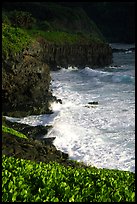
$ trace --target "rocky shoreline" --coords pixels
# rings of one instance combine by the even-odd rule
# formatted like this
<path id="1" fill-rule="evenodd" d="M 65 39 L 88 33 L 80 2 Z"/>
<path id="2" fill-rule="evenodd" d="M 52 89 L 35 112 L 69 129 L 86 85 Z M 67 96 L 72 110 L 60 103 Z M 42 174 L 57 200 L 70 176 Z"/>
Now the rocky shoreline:
<path id="1" fill-rule="evenodd" d="M 24 159 L 33 161 L 38 162 L 42 162 L 47 163 L 51 161 L 55 161 L 62 164 L 66 166 L 77 167 L 85 167 L 87 166 L 82 163 L 78 163 L 69 159 L 69 155 L 56 149 L 56 148 L 53 144 L 55 137 L 47 138 L 43 138 L 43 135 L 47 134 L 48 130 L 52 127 L 50 126 L 45 126 L 47 127 L 42 126 L 38 126 L 34 127 L 24 124 L 17 123 L 15 122 L 11 122 L 3 118 L 3 125 L 4 125 L 20 132 L 21 133 L 25 134 L 28 138 L 28 139 L 18 137 L 9 133 L 3 132 L 2 135 L 2 154 L 9 156 L 12 156 L 16 158 Z"/>
<path id="2" fill-rule="evenodd" d="M 3 55 L 2 88 L 3 114 L 14 117 L 23 117 L 29 115 L 35 115 L 48 113 L 52 113 L 52 110 L 50 108 L 50 102 L 56 100 L 52 95 L 52 90 L 50 90 L 50 85 L 51 81 L 50 70 L 58 70 L 58 66 L 68 68 L 68 66 L 77 66 L 82 69 L 85 65 L 95 67 L 109 65 L 112 61 L 112 51 L 108 44 L 102 43 L 101 44 L 95 43 L 82 45 L 78 44 L 74 45 L 57 45 L 53 43 L 46 42 L 45 40 L 41 38 L 41 41 L 39 40 L 23 50 L 23 51 L 17 54 L 8 55 L 8 57 Z"/>
<path id="3" fill-rule="evenodd" d="M 3 58 L 3 69 L 2 76 L 3 80 L 2 87 L 2 91 L 3 109 L 2 107 L 3 116 L 5 115 L 13 117 L 23 117 L 31 115 L 52 114 L 53 112 L 50 107 L 50 103 L 54 101 L 61 103 L 63 102 L 52 95 L 52 90 L 50 90 L 51 77 L 50 76 L 50 70 L 53 70 L 53 66 L 57 71 L 57 66 L 60 60 L 60 66 L 66 67 L 68 64 L 75 65 L 83 66 L 87 58 L 91 60 L 92 65 L 98 66 L 97 62 L 106 64 L 111 62 L 111 49 L 104 44 L 102 48 L 98 47 L 98 50 L 96 45 L 90 47 L 86 46 L 84 50 L 81 46 L 81 51 L 78 52 L 78 44 L 76 49 L 73 47 L 63 47 L 59 50 L 57 46 L 53 47 L 48 45 L 48 47 L 44 47 L 45 45 L 35 41 L 35 43 L 21 52 L 16 55 L 12 55 L 7 58 Z M 77 166 L 84 165 L 83 163 L 78 164 L 69 160 L 69 156 L 61 151 L 57 150 L 53 143 L 54 138 L 42 139 L 43 134 L 47 134 L 49 127 L 44 127 L 40 126 L 34 127 L 21 124 L 13 123 L 6 121 L 7 127 L 11 127 L 16 130 L 24 134 L 29 137 L 29 140 L 22 139 L 4 132 L 2 134 L 2 138 L 3 142 L 2 147 L 2 154 L 10 156 L 14 156 L 19 158 L 28 159 L 38 162 L 42 161 L 43 162 L 56 161 L 64 164 L 65 165 Z M 86 54 L 85 59 L 81 58 L 85 49 L 89 51 L 84 54 Z M 106 49 L 105 58 L 103 53 L 103 49 Z M 70 64 L 67 60 L 69 56 Z M 94 49 L 97 51 L 93 51 Z M 106 54 L 108 51 L 108 55 Z"/>
<path id="4" fill-rule="evenodd" d="M 51 16 L 56 22 L 51 30 L 49 25 L 45 30 L 41 26 L 42 20 L 34 18 L 31 13 L 20 11 L 3 11 L 2 30 L 2 99 L 2 116 L 19 117 L 17 118 L 33 115 L 52 114 L 51 103 L 55 101 L 62 104 L 62 101 L 54 96 L 50 87 L 51 81 L 50 71 L 59 69 L 62 67 L 67 68 L 70 66 L 76 66 L 81 69 L 87 66 L 95 68 L 108 65 L 112 62 L 112 50 L 108 43 L 103 40 L 102 35 L 96 27 L 85 14 L 78 11 L 77 12 L 72 10 L 66 18 L 70 23 L 71 28 L 76 28 L 79 30 L 66 30 L 66 25 L 60 30 L 55 28 L 59 19 L 54 14 L 57 12 L 61 18 L 65 16 L 59 13 L 58 13 L 56 6 Z M 1 123 L 26 135 L 30 139 L 28 140 L 22 139 L 8 133 L 2 132 L 3 146 L 2 144 L 3 154 L 10 156 L 17 156 L 20 158 L 24 158 L 39 161 L 44 161 L 55 160 L 68 163 L 68 155 L 58 151 L 52 143 L 55 138 L 47 139 L 42 139 L 43 134 L 47 134 L 50 127 L 44 127 L 40 126 L 34 127 L 10 122 L 6 120 Z M 48 25 L 52 24 L 48 18 L 49 22 Z M 45 6 L 45 13 L 47 10 Z M 85 24 L 87 29 L 85 31 Z M 73 16 L 72 20 L 69 19 Z M 79 20 L 77 21 L 77 16 Z"/>

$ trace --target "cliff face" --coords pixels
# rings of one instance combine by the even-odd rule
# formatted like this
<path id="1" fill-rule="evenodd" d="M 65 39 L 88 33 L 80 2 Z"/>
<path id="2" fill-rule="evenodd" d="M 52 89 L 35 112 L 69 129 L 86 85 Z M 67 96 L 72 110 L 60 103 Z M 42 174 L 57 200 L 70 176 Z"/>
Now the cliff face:
<path id="1" fill-rule="evenodd" d="M 112 50 L 109 46 L 109 45 L 104 43 L 100 43 L 74 44 L 70 44 L 58 45 L 54 43 L 50 43 L 41 38 L 41 39 L 38 40 L 41 44 L 43 48 L 43 58 L 49 65 L 51 70 L 56 70 L 57 68 L 57 66 L 68 68 L 68 66 L 76 66 L 80 68 L 84 68 L 86 66 L 92 67 L 93 68 L 103 66 L 105 66 L 111 63 L 112 61 Z"/>
<path id="2" fill-rule="evenodd" d="M 43 61 L 42 57 L 43 50 L 41 46 L 38 42 L 36 42 L 28 48 L 24 50 L 16 55 L 12 55 L 4 58 L 3 60 L 2 77 L 2 93 L 3 107 L 3 111 L 6 116 L 7 112 L 9 116 L 24 116 L 34 114 L 43 114 L 49 110 L 49 98 L 52 96 L 49 90 L 50 80 L 50 73 L 48 65 Z"/>
<path id="3" fill-rule="evenodd" d="M 66 67 L 71 66 L 76 66 L 80 68 L 87 66 L 93 67 L 104 66 L 111 63 L 112 58 L 112 54 L 111 49 L 108 45 L 103 43 L 99 44 L 94 43 L 92 44 L 88 44 L 58 45 L 54 43 L 50 43 L 46 41 L 42 38 L 41 38 L 27 48 L 22 50 L 20 53 L 16 54 L 8 55 L 8 57 L 3 56 L 2 85 L 3 111 L 5 115 L 8 113 L 8 115 L 17 117 L 29 115 L 34 114 L 44 114 L 49 111 L 49 104 L 52 99 L 51 93 L 49 89 L 50 83 L 50 70 L 57 70 L 57 66 L 68 68 Z"/>
<path id="4" fill-rule="evenodd" d="M 50 101 L 56 99 L 52 95 L 50 88 L 50 70 L 56 70 L 60 67 L 76 66 L 83 69 L 86 65 L 92 68 L 106 66 L 112 62 L 112 51 L 108 44 L 104 42 L 98 30 L 90 21 L 81 10 L 75 10 L 59 7 L 57 5 L 37 4 L 30 4 L 28 8 L 32 11 L 34 6 L 40 6 L 40 8 L 44 8 L 43 13 L 49 11 L 49 17 L 45 20 L 41 21 L 38 18 L 34 20 L 30 13 L 19 11 L 4 12 L 2 26 L 2 62 L 3 60 L 2 69 L 2 94 L 3 106 L 2 108 L 3 114 L 16 117 L 21 117 L 29 115 L 33 115 L 51 113 L 50 108 Z M 67 23 L 64 22 L 69 22 L 69 27 L 67 31 Z M 81 21 L 85 17 L 88 21 Z M 75 33 L 71 31 L 76 27 Z M 44 28 L 43 26 L 47 26 L 47 22 L 49 26 Z"/>

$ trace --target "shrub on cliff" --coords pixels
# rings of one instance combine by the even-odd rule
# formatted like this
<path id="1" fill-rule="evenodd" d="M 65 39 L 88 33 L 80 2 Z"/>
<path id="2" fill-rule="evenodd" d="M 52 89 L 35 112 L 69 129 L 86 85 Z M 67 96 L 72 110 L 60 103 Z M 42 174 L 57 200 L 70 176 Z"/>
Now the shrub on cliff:
<path id="1" fill-rule="evenodd" d="M 29 44 L 32 42 L 32 38 L 30 37 L 26 31 L 20 28 L 11 26 L 11 25 L 4 23 L 2 25 L 2 55 L 5 56 L 6 56 L 17 53 L 19 52 Z"/>

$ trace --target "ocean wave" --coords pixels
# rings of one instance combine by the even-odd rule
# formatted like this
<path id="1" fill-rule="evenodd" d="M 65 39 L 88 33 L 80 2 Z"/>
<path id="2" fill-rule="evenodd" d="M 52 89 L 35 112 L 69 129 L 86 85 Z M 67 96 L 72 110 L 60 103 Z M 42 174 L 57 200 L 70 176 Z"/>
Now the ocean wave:
<path id="1" fill-rule="evenodd" d="M 80 72 L 82 72 L 90 77 L 97 77 L 100 81 L 105 82 L 120 83 L 126 83 L 126 84 L 130 83 L 134 83 L 135 81 L 135 77 L 130 75 L 127 72 L 127 75 L 124 71 L 123 73 L 121 72 L 112 72 L 99 70 L 95 70 L 88 67 L 85 68 L 85 69 Z"/>
<path id="2" fill-rule="evenodd" d="M 134 83 L 135 82 L 135 78 L 133 76 L 123 75 L 116 75 L 112 76 L 112 81 L 116 83 L 122 83 L 120 82 L 125 83 Z"/>

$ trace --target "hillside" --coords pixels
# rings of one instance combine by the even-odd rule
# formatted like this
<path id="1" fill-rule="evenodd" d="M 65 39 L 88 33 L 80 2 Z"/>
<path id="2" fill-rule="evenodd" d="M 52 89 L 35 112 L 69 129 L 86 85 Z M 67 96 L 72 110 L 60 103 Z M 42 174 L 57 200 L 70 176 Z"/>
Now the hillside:
<path id="1" fill-rule="evenodd" d="M 59 2 L 60 5 L 66 6 L 72 8 L 81 7 L 86 13 L 89 17 L 91 19 L 95 22 L 97 26 L 105 37 L 107 41 L 115 43 L 135 43 L 135 2 L 72 2 Z"/>
<path id="2" fill-rule="evenodd" d="M 14 3 L 3 3 L 2 20 L 2 76 L 3 80 L 2 85 L 3 109 L 4 114 L 8 114 L 17 117 L 34 114 L 39 114 L 50 113 L 50 103 L 53 99 L 51 91 L 49 88 L 51 79 L 50 74 L 50 70 L 56 70 L 62 67 L 68 68 L 70 66 L 77 66 L 78 68 L 82 68 L 86 66 L 94 67 L 105 66 L 112 62 L 112 51 L 108 44 L 105 42 L 103 37 L 94 23 L 90 20 L 82 9 L 78 8 L 72 9 L 53 3 L 26 2 Z"/>
<path id="3" fill-rule="evenodd" d="M 105 39 L 95 24 L 86 14 L 82 8 L 71 8 L 59 5 L 59 4 L 52 3 L 46 2 L 22 2 L 18 3 L 18 2 L 15 3 L 11 2 L 13 3 L 5 2 L 7 3 L 3 3 L 3 9 L 8 10 L 6 11 L 17 10 L 26 11 L 32 14 L 33 17 L 37 19 L 37 28 L 41 29 L 45 31 L 46 30 L 53 31 L 51 30 L 58 31 L 63 31 L 71 33 L 84 33 L 90 35 L 92 35 L 103 40 Z"/>

